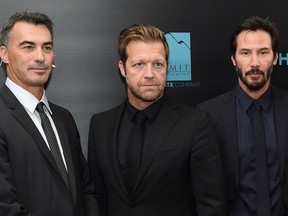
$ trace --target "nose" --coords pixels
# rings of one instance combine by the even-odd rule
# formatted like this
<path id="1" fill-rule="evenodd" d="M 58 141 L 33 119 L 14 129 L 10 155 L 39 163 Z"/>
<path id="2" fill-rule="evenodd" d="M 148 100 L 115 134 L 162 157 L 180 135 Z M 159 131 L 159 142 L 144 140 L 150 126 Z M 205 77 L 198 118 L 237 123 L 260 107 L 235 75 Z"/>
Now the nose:
<path id="1" fill-rule="evenodd" d="M 35 58 L 33 59 L 37 62 L 44 62 L 45 61 L 45 57 L 44 52 L 41 48 L 37 48 L 39 49 L 36 49 L 35 54 Z"/>
<path id="2" fill-rule="evenodd" d="M 259 67 L 260 66 L 259 57 L 257 54 L 253 54 L 252 56 L 251 54 L 251 67 Z"/>
<path id="3" fill-rule="evenodd" d="M 146 78 L 153 78 L 154 76 L 154 70 L 152 65 L 147 65 L 147 67 L 145 75 Z"/>

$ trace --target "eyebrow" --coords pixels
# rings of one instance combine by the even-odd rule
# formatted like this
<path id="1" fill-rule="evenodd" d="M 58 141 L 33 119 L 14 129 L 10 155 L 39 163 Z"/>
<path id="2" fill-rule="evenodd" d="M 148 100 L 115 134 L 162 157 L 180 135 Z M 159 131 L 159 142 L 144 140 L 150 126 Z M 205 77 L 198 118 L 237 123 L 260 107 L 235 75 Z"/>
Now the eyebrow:
<path id="1" fill-rule="evenodd" d="M 35 42 L 24 40 L 26 41 L 23 41 L 18 45 L 21 46 L 25 44 L 35 45 Z M 52 45 L 53 47 L 53 43 L 54 42 L 51 41 L 43 43 L 43 45 Z"/>
<path id="2" fill-rule="evenodd" d="M 239 51 L 249 51 L 252 49 L 248 48 L 243 48 L 239 49 Z M 266 47 L 264 47 L 257 50 L 263 51 L 261 50 L 270 50 L 270 48 Z"/>

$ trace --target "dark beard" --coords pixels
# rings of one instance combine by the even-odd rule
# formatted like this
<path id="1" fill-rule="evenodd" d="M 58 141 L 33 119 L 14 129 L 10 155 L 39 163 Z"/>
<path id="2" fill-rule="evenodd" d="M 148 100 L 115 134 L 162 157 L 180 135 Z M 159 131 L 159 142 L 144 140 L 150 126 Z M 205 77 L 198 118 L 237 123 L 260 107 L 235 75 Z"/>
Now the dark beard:
<path id="1" fill-rule="evenodd" d="M 245 76 L 252 74 L 261 74 L 265 77 L 264 78 L 259 81 L 252 81 L 250 84 L 247 80 L 243 75 L 241 69 L 236 67 L 236 72 L 238 76 L 240 79 L 249 90 L 253 91 L 257 91 L 264 87 L 264 86 L 271 75 L 273 70 L 273 64 L 267 71 L 267 75 L 265 76 L 265 72 L 261 70 L 258 68 L 253 68 L 245 73 Z"/>

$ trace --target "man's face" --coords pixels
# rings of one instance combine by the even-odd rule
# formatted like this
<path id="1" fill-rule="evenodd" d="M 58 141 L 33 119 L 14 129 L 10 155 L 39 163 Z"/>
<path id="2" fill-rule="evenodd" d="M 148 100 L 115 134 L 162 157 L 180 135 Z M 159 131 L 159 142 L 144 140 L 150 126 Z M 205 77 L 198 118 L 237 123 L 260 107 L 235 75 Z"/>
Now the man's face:
<path id="1" fill-rule="evenodd" d="M 25 22 L 17 22 L 14 26 L 9 35 L 9 42 L 7 47 L 1 46 L 1 57 L 4 63 L 6 63 L 6 69 L 8 77 L 14 82 L 23 88 L 30 92 L 35 88 L 44 88 L 45 83 L 47 82 L 50 76 L 52 70 L 52 66 L 54 55 L 52 37 L 49 31 L 45 25 L 36 25 Z"/>
<path id="2" fill-rule="evenodd" d="M 271 74 L 273 69 L 273 65 L 276 65 L 278 58 L 278 54 L 274 55 L 272 48 L 272 43 L 270 35 L 266 32 L 261 30 L 255 31 L 244 31 L 239 34 L 237 38 L 237 48 L 234 56 L 231 57 L 233 63 L 236 68 L 238 76 L 238 80 L 241 87 L 247 92 L 259 91 L 259 90 L 268 88 L 271 78 Z"/>
<path id="3" fill-rule="evenodd" d="M 142 109 L 148 106 L 153 103 L 157 100 L 163 95 L 166 83 L 167 63 L 165 56 L 165 52 L 164 45 L 160 42 L 156 41 L 150 42 L 135 41 L 131 41 L 128 45 L 126 51 L 127 55 L 127 59 L 125 65 L 121 60 L 119 63 L 119 67 L 122 75 L 126 80 L 128 96 L 129 102 L 138 109 Z"/>

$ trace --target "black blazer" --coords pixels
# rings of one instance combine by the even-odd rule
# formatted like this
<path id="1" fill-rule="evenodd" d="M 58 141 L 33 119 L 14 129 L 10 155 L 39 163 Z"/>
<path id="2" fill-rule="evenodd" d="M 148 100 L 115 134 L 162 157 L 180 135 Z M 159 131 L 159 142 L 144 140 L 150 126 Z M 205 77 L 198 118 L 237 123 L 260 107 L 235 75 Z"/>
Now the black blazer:
<path id="1" fill-rule="evenodd" d="M 239 165 L 238 142 L 236 115 L 236 87 L 234 89 L 217 97 L 199 104 L 198 108 L 210 113 L 216 129 L 223 163 L 226 183 L 226 188 L 228 203 L 228 211 L 230 211 L 234 204 L 238 195 L 239 179 Z M 285 215 L 288 214 L 288 204 L 287 200 L 288 188 L 288 139 L 288 92 L 272 86 L 272 92 L 275 127 L 278 148 L 279 168 L 282 191 L 283 203 L 286 212 Z"/>
<path id="2" fill-rule="evenodd" d="M 93 116 L 91 120 L 89 136 L 88 153 L 88 163 L 92 178 L 95 184 L 98 195 L 99 207 L 102 215 L 117 216 L 135 215 L 140 216 L 158 216 L 162 215 L 169 216 L 208 216 L 212 215 L 217 216 L 223 216 L 225 211 L 225 202 L 224 198 L 222 169 L 219 152 L 212 123 L 208 115 L 195 109 L 182 105 L 172 103 L 169 99 L 165 99 L 162 107 L 156 119 L 149 146 L 145 146 L 146 152 L 144 152 L 142 165 L 138 179 L 134 189 L 133 195 L 130 197 L 121 174 L 117 153 L 117 139 L 121 117 L 125 106 L 125 102 L 119 106 L 108 111 Z"/>
<path id="3" fill-rule="evenodd" d="M 73 216 L 98 215 L 98 209 L 96 200 L 93 193 L 93 184 L 89 183 L 88 169 L 85 159 L 82 153 L 81 148 L 78 131 L 72 115 L 65 109 L 51 103 L 50 106 L 53 113 L 52 117 L 57 128 L 62 145 L 68 169 L 71 186 L 71 195 L 61 178 L 51 154 L 43 138 L 24 108 L 9 89 L 4 84 L 0 90 L 0 215 L 11 216 L 17 215 L 54 216 Z"/>

